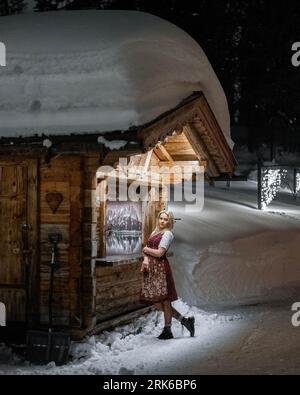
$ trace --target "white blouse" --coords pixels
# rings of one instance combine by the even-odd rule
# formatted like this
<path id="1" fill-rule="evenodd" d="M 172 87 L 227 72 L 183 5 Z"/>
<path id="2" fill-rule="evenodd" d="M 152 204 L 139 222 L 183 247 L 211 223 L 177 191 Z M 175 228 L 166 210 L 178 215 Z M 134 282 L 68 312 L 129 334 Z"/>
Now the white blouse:
<path id="1" fill-rule="evenodd" d="M 170 246 L 171 242 L 173 241 L 174 237 L 173 233 L 170 231 L 165 231 L 159 244 L 158 248 L 165 248 L 167 251 Z"/>

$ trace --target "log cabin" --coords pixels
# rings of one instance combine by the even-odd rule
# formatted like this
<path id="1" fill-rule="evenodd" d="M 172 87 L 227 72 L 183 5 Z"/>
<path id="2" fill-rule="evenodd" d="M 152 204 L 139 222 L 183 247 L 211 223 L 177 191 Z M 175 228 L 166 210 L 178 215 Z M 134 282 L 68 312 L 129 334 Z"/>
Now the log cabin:
<path id="1" fill-rule="evenodd" d="M 181 29 L 155 16 L 138 12 L 120 11 L 71 11 L 1 17 L 0 35 L 7 47 L 7 66 L 0 69 L 0 244 L 0 301 L 6 305 L 8 329 L 47 327 L 49 307 L 49 285 L 51 250 L 49 235 L 59 234 L 58 265 L 55 271 L 53 302 L 53 319 L 56 327 L 68 329 L 74 339 L 96 333 L 125 319 L 130 319 L 148 310 L 139 301 L 141 275 L 139 271 L 142 247 L 155 225 L 157 213 L 168 206 L 167 185 L 160 172 L 154 187 L 158 197 L 155 201 L 113 202 L 107 196 L 108 178 L 113 172 L 118 182 L 126 176 L 126 185 L 130 186 L 143 175 L 143 182 L 148 180 L 154 169 L 201 165 L 208 180 L 224 175 L 231 177 L 234 173 L 236 162 L 232 152 L 228 107 L 224 92 L 205 55 L 197 43 Z M 183 181 L 175 175 L 168 183 L 175 184 Z M 121 157 L 126 160 L 125 167 L 119 165 Z"/>

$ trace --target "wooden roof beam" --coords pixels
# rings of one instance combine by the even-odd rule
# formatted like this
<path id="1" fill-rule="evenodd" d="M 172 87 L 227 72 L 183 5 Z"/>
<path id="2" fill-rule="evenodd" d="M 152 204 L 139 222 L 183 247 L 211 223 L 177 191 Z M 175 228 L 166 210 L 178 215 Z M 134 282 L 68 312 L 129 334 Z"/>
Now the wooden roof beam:
<path id="1" fill-rule="evenodd" d="M 217 177 L 221 174 L 220 173 L 216 165 L 214 160 L 211 156 L 204 142 L 202 141 L 198 131 L 193 124 L 189 124 L 184 127 L 184 132 L 188 140 L 200 161 L 207 161 L 207 172 L 209 177 Z"/>
<path id="2" fill-rule="evenodd" d="M 158 142 L 164 142 L 168 139 L 165 147 L 174 160 L 183 160 L 180 154 L 191 155 L 191 152 L 185 152 L 184 142 L 181 137 L 174 138 L 174 132 L 180 134 L 185 131 L 188 142 L 193 146 L 191 151 L 195 151 L 196 156 L 200 161 L 204 160 L 208 162 L 207 173 L 209 177 L 218 177 L 221 173 L 232 174 L 237 164 L 231 149 L 203 93 L 203 92 L 197 94 L 185 101 L 175 108 L 163 114 L 158 118 L 150 123 L 143 126 L 138 132 L 138 137 L 142 140 L 145 151 L 156 146 Z M 185 157 L 185 160 L 193 158 Z"/>
<path id="3" fill-rule="evenodd" d="M 160 143 L 158 144 L 157 144 L 154 150 L 155 153 L 161 161 L 165 161 L 172 162 L 173 160 L 172 156 L 170 154 L 165 147 L 165 146 Z"/>

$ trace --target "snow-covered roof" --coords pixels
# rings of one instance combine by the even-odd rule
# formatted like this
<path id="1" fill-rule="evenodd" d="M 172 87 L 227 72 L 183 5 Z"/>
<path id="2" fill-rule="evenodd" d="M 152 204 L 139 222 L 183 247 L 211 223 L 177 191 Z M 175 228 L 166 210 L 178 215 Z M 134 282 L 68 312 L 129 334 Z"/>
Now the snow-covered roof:
<path id="1" fill-rule="evenodd" d="M 26 136 L 36 134 L 58 134 L 98 132 L 107 132 L 115 130 L 126 130 L 133 126 L 141 126 L 176 106 L 195 91 L 203 91 L 230 145 L 230 118 L 225 94 L 210 64 L 200 46 L 186 33 L 174 25 L 153 15 L 134 11 L 93 11 L 65 11 L 1 17 L 0 32 L 0 39 L 6 46 L 6 67 L 0 67 L 0 136 Z"/>

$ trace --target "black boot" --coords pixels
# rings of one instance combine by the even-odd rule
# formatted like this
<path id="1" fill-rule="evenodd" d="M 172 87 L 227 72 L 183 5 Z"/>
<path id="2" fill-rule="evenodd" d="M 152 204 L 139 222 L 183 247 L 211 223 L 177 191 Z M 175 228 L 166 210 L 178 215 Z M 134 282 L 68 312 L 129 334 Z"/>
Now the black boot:
<path id="1" fill-rule="evenodd" d="M 181 323 L 190 333 L 190 336 L 193 337 L 194 337 L 195 331 L 195 319 L 194 317 L 184 318 L 186 317 L 182 318 Z"/>
<path id="2" fill-rule="evenodd" d="M 164 327 L 163 331 L 162 332 L 158 337 L 158 339 L 162 340 L 166 340 L 174 338 L 170 327 Z"/>

